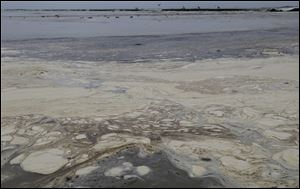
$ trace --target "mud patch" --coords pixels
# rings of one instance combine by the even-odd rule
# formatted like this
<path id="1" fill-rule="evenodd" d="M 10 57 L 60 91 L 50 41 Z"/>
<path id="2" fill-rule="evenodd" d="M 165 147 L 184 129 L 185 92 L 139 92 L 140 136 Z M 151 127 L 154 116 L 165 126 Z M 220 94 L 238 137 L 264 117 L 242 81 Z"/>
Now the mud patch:
<path id="1" fill-rule="evenodd" d="M 120 187 L 124 188 L 154 187 L 154 188 L 167 187 L 175 188 L 182 187 L 193 187 L 197 188 L 216 187 L 224 187 L 229 185 L 222 178 L 217 175 L 206 175 L 200 178 L 192 178 L 185 172 L 173 166 L 164 153 L 158 152 L 151 154 L 144 158 L 138 157 L 139 149 L 137 148 L 132 148 L 121 151 L 115 155 L 114 155 L 103 160 L 96 161 L 94 164 L 100 167 L 87 175 L 77 177 L 69 176 L 70 180 L 65 183 L 56 184 L 55 187 L 91 187 L 114 188 Z M 124 164 L 131 164 L 127 162 L 131 162 L 134 167 L 148 166 L 151 170 L 149 173 L 141 176 L 131 169 L 124 170 L 123 173 L 115 177 L 109 176 L 105 176 L 105 171 L 110 170 L 111 167 L 120 166 Z"/>

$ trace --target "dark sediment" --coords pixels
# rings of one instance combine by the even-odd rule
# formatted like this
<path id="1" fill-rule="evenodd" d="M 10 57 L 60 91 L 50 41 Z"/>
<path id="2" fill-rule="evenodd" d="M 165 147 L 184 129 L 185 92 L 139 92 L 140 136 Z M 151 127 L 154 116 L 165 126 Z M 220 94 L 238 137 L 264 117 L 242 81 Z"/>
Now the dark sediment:
<path id="1" fill-rule="evenodd" d="M 249 58 L 264 57 L 268 57 L 263 50 L 271 48 L 281 54 L 295 54 L 299 53 L 298 45 L 292 45 L 294 41 L 299 41 L 298 30 L 282 29 L 274 29 L 272 30 L 260 30 L 254 31 L 209 33 L 193 34 L 167 35 L 132 36 L 112 37 L 67 38 L 45 39 L 20 40 L 16 41 L 2 41 L 2 46 L 22 51 L 21 56 L 32 58 L 39 58 L 53 61 L 57 60 L 80 61 L 116 61 L 122 63 L 132 63 L 138 60 L 144 62 L 150 62 L 154 60 L 169 59 L 192 62 L 203 59 L 212 58 L 240 58 L 244 57 Z"/>
<path id="2" fill-rule="evenodd" d="M 138 157 L 139 149 L 137 148 L 133 148 L 121 151 L 114 155 L 106 159 L 97 161 L 96 164 L 99 165 L 99 169 L 96 170 L 89 174 L 85 176 L 73 177 L 66 182 L 62 187 L 76 187 L 80 186 L 89 187 L 103 187 L 116 188 L 120 187 L 125 188 L 137 188 L 141 187 L 166 188 L 170 187 L 173 188 L 187 187 L 192 188 L 221 187 L 225 186 L 224 180 L 216 175 L 204 175 L 203 178 L 193 178 L 189 177 L 187 173 L 173 166 L 167 158 L 165 154 L 158 152 L 146 157 L 142 158 Z M 144 165 L 150 167 L 151 172 L 145 176 L 126 179 L 122 175 L 120 178 L 104 176 L 105 169 L 119 165 L 120 165 L 124 162 L 132 162 L 134 166 L 140 166 Z M 127 173 L 130 174 L 130 171 Z"/>

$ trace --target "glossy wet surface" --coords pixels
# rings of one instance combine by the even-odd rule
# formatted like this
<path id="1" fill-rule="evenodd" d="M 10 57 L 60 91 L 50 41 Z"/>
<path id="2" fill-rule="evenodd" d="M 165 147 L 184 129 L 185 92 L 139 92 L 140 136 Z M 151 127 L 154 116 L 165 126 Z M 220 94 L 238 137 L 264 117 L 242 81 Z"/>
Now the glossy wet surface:
<path id="1" fill-rule="evenodd" d="M 151 154 L 146 157 L 138 157 L 139 149 L 133 149 L 124 150 L 119 152 L 115 155 L 100 161 L 93 163 L 100 167 L 87 175 L 76 177 L 77 176 L 68 177 L 69 181 L 65 183 L 64 187 L 102 187 L 115 188 L 120 187 L 131 188 L 146 187 L 161 188 L 161 187 L 165 188 L 172 187 L 170 188 L 191 187 L 197 188 L 214 187 L 226 187 L 224 180 L 215 175 L 211 174 L 206 175 L 201 178 L 193 178 L 189 177 L 187 173 L 173 166 L 164 153 L 157 153 Z M 130 170 L 126 171 L 121 175 L 117 177 L 113 177 L 105 176 L 104 172 L 108 169 L 115 166 L 121 165 L 125 162 L 132 162 L 133 166 L 145 166 L 149 167 L 151 171 L 147 175 L 143 176 L 131 176 L 135 174 Z"/>
<path id="2" fill-rule="evenodd" d="M 261 29 L 274 29 L 288 27 L 294 25 L 297 29 L 299 25 L 297 18 L 298 12 L 279 13 L 261 12 L 217 12 L 213 13 L 199 12 L 192 13 L 191 15 L 182 15 L 182 13 L 157 13 L 153 15 L 153 13 L 145 13 L 139 16 L 140 13 L 97 12 L 83 12 L 61 11 L 57 12 L 45 11 L 5 11 L 1 13 L 1 40 L 16 40 L 40 38 L 88 37 L 103 36 L 123 36 L 146 35 L 178 34 L 189 33 L 204 33 L 215 32 L 238 31 L 245 31 Z"/>

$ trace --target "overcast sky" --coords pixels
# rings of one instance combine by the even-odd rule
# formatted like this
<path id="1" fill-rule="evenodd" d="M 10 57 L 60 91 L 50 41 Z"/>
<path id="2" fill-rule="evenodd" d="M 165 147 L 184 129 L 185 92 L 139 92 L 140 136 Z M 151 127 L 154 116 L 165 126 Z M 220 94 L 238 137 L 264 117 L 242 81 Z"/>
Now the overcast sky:
<path id="1" fill-rule="evenodd" d="M 195 7 L 199 6 L 202 8 L 214 8 L 218 6 L 222 8 L 249 8 L 270 7 L 293 6 L 299 6 L 299 1 L 239 1 L 241 2 L 233 1 L 172 1 L 97 1 L 99 2 L 91 1 L 6 1 L 1 1 L 1 8 L 8 9 L 66 9 L 77 8 L 86 9 L 97 8 L 101 9 L 112 8 L 165 8 L 180 8 L 183 6 L 187 8 Z M 157 5 L 160 4 L 160 6 Z"/>

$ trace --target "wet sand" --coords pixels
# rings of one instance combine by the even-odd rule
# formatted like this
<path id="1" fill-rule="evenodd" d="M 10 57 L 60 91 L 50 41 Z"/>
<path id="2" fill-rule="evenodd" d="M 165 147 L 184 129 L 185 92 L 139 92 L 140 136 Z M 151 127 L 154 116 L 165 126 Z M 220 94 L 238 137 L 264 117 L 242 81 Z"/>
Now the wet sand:
<path id="1" fill-rule="evenodd" d="M 111 37 L 64 38 L 54 39 L 49 38 L 6 41 L 1 41 L 1 187 L 215 187 L 299 187 L 299 33 L 298 26 L 286 24 L 281 28 L 257 28 L 253 30 L 206 33 Z"/>

